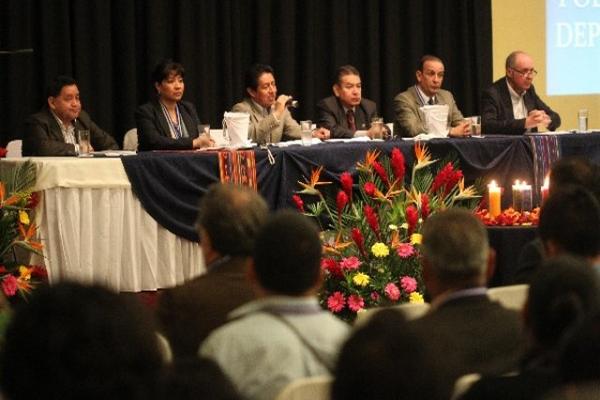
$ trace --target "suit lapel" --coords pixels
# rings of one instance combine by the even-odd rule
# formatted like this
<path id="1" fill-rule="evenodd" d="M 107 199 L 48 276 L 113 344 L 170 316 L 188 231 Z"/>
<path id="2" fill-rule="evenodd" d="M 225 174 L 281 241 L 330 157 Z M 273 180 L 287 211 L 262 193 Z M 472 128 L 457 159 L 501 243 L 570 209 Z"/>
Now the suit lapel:
<path id="1" fill-rule="evenodd" d="M 191 115 L 183 104 L 184 103 L 180 103 L 179 106 L 180 114 L 186 129 L 189 137 L 194 138 L 198 135 L 196 135 L 197 130 L 197 126 Z"/>
<path id="2" fill-rule="evenodd" d="M 159 121 L 161 133 L 165 136 L 170 138 L 172 137 L 169 125 L 164 114 L 161 106 L 158 100 L 157 100 L 153 102 L 154 110 L 155 113 L 157 117 L 156 119 Z"/>
<path id="3" fill-rule="evenodd" d="M 424 124 L 425 123 L 423 114 L 419 107 L 423 106 L 420 104 L 417 92 L 416 86 L 413 85 L 409 90 L 412 100 L 414 103 L 415 110 L 420 122 Z"/>
<path id="4" fill-rule="evenodd" d="M 503 109 L 507 110 L 507 111 L 509 115 L 506 116 L 507 119 L 514 119 L 513 107 L 512 102 L 506 81 L 505 80 L 500 82 L 500 88 L 499 92 L 501 100 L 503 104 Z"/>

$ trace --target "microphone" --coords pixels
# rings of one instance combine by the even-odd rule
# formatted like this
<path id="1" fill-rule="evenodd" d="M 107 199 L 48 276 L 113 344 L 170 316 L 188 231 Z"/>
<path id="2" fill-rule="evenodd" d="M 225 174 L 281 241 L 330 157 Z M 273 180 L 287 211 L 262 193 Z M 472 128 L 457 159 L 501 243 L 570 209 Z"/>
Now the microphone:
<path id="1" fill-rule="evenodd" d="M 299 103 L 298 101 L 293 99 L 294 98 L 289 98 L 291 99 L 288 99 L 285 105 L 286 107 L 297 108 L 299 107 Z"/>

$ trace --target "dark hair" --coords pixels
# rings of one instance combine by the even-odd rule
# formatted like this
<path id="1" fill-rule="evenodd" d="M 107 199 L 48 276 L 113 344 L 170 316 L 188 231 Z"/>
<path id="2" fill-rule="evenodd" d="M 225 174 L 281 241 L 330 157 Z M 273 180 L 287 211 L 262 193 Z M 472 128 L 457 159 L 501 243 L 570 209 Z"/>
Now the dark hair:
<path id="1" fill-rule="evenodd" d="M 544 262 L 533 278 L 528 295 L 528 303 L 526 308 L 528 325 L 537 342 L 546 348 L 550 348 L 557 345 L 567 330 L 590 313 L 598 311 L 600 304 L 600 285 L 596 273 L 585 260 L 571 256 L 564 255 L 550 259 Z"/>
<path id="2" fill-rule="evenodd" d="M 154 84 L 155 83 L 159 84 L 164 80 L 168 78 L 172 74 L 176 76 L 178 75 L 183 78 L 185 73 L 184 67 L 179 63 L 175 62 L 170 59 L 165 59 L 158 63 L 155 67 L 151 75 L 151 78 Z"/>
<path id="3" fill-rule="evenodd" d="M 356 330 L 342 348 L 336 365 L 335 378 L 331 390 L 331 400 L 352 400 L 375 399 L 382 400 L 405 399 L 438 399 L 440 395 L 435 366 L 429 353 L 420 337 L 415 333 L 399 311 L 391 309 L 384 309 L 373 316 L 366 325 Z"/>
<path id="4" fill-rule="evenodd" d="M 553 241 L 560 246 L 562 250 L 573 254 L 585 257 L 594 257 L 600 254 L 600 205 L 594 195 L 581 186 L 572 185 L 562 187 L 552 192 L 543 205 L 541 210 L 538 229 L 541 240 L 547 245 L 549 241 Z"/>
<path id="5" fill-rule="evenodd" d="M 274 75 L 274 71 L 272 67 L 268 65 L 264 64 L 257 63 L 252 65 L 246 70 L 245 75 L 245 89 L 251 89 L 256 90 L 258 87 L 258 81 L 261 75 L 265 73 L 269 73 Z"/>
<path id="6" fill-rule="evenodd" d="M 595 172 L 595 166 L 588 160 L 582 157 L 571 156 L 559 159 L 552 166 L 550 173 L 550 187 L 552 192 L 556 188 L 574 184 L 590 189 L 594 188 Z"/>
<path id="7" fill-rule="evenodd" d="M 3 391 L 10 399 L 137 399 L 144 400 L 150 397 L 163 363 L 154 327 L 146 310 L 141 305 L 98 286 L 86 286 L 75 283 L 59 283 L 52 286 L 38 288 L 27 303 L 18 308 L 7 329 L 0 364 L 0 380 Z"/>
<path id="8" fill-rule="evenodd" d="M 349 75 L 355 75 L 360 77 L 360 73 L 359 72 L 354 66 L 350 65 L 345 65 L 341 66 L 336 69 L 335 78 L 335 83 L 339 85 L 341 84 L 341 81 L 344 76 Z"/>
<path id="9" fill-rule="evenodd" d="M 296 212 L 290 211 L 279 211 L 270 218 L 260 231 L 256 240 L 254 256 L 255 271 L 259 282 L 264 288 L 280 294 L 297 295 L 303 294 L 318 282 L 320 271 L 320 261 L 322 250 L 318 232 L 314 222 L 306 217 Z"/>
<path id="10" fill-rule="evenodd" d="M 566 339 L 563 349 L 559 358 L 559 374 L 563 382 L 570 383 L 597 382 L 600 378 L 600 313 L 597 312 L 583 320 L 581 324 L 574 329 Z M 595 396 L 599 393 L 596 385 Z M 590 396 L 589 398 L 598 398 Z"/>
<path id="11" fill-rule="evenodd" d="M 67 86 L 76 85 L 77 83 L 74 78 L 65 75 L 57 76 L 50 81 L 46 89 L 46 97 L 55 97 L 59 96 L 61 91 L 63 87 Z"/>
<path id="12" fill-rule="evenodd" d="M 252 254 L 255 238 L 260 228 L 268 216 L 268 206 L 262 197 L 254 191 L 246 187 L 229 184 L 212 184 L 201 200 L 197 220 L 197 226 L 204 228 L 211 241 L 212 247 L 222 255 L 241 256 L 248 256 Z"/>
<path id="13" fill-rule="evenodd" d="M 443 64 L 443 62 L 439 57 L 432 55 L 426 54 L 428 55 L 423 55 L 419 60 L 417 66 L 417 70 L 423 72 L 424 64 L 429 61 L 435 61 L 439 62 Z"/>
<path id="14" fill-rule="evenodd" d="M 164 374 L 161 379 L 159 399 L 178 400 L 191 400 L 200 399 L 223 400 L 241 400 L 241 396 L 237 392 L 232 383 L 213 360 L 207 358 L 195 356 L 177 360 L 165 368 Z"/>

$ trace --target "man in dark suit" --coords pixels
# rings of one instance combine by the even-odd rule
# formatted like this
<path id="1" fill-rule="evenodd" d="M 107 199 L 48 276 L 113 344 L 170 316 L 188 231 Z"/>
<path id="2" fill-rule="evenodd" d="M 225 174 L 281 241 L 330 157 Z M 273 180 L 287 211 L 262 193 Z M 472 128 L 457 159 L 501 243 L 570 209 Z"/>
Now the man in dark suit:
<path id="1" fill-rule="evenodd" d="M 561 124 L 560 116 L 542 101 L 538 96 L 532 83 L 537 72 L 534 68 L 532 59 L 527 53 L 520 51 L 515 51 L 508 56 L 505 63 L 506 76 L 494 82 L 492 86 L 483 92 L 481 101 L 482 107 L 482 132 L 486 134 L 501 134 L 520 135 L 528 131 L 537 132 L 539 128 L 555 131 Z"/>
<path id="2" fill-rule="evenodd" d="M 89 130 L 92 150 L 109 150 L 118 149 L 118 145 L 112 136 L 101 129 L 94 123 L 86 112 L 82 110 L 77 83 L 73 78 L 66 76 L 58 76 L 51 81 L 47 89 L 47 104 L 38 112 L 28 117 L 25 123 L 26 127 L 23 139 L 23 156 L 76 156 L 79 152 L 79 145 L 77 132 L 81 130 Z"/>
<path id="3" fill-rule="evenodd" d="M 499 303 L 490 301 L 486 294 L 485 284 L 493 269 L 494 253 L 489 249 L 487 231 L 481 222 L 468 210 L 450 209 L 432 216 L 426 221 L 423 231 L 422 257 L 423 278 L 432 301 L 431 310 L 423 317 L 412 322 L 419 336 L 423 337 L 433 354 L 439 355 L 437 361 L 441 371 L 441 380 L 447 393 L 451 391 L 455 380 L 462 375 L 471 373 L 494 374 L 507 372 L 515 367 L 521 353 L 521 322 L 517 312 L 503 308 Z"/>
<path id="4" fill-rule="evenodd" d="M 369 130 L 371 126 L 371 119 L 378 116 L 376 103 L 368 99 L 362 98 L 362 91 L 361 80 L 359 72 L 356 68 L 350 65 L 345 65 L 338 68 L 336 74 L 336 80 L 333 86 L 334 95 L 321 100 L 317 104 L 317 126 L 329 129 L 333 138 L 352 138 L 357 130 Z"/>
<path id="5" fill-rule="evenodd" d="M 201 202 L 197 223 L 203 254 L 208 272 L 178 287 L 164 291 L 159 296 L 157 312 L 163 332 L 169 341 L 175 358 L 190 356 L 195 357 L 201 343 L 211 331 L 225 323 L 229 312 L 255 297 L 250 285 L 246 279 L 246 270 L 251 262 L 251 256 L 256 234 L 267 218 L 268 208 L 264 200 L 255 192 L 247 188 L 239 186 L 217 184 L 210 187 Z"/>

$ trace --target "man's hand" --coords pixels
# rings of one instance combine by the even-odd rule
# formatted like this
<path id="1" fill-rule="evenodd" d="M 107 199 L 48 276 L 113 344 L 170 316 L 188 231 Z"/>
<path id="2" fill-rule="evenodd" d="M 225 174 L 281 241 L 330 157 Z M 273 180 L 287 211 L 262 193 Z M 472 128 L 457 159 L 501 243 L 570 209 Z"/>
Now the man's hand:
<path id="1" fill-rule="evenodd" d="M 470 122 L 466 121 L 461 121 L 458 125 L 451 128 L 449 132 L 449 136 L 452 137 L 467 137 L 471 135 L 471 129 Z"/>
<path id="2" fill-rule="evenodd" d="M 273 106 L 273 114 L 275 114 L 276 118 L 280 119 L 285 111 L 288 100 L 292 99 L 292 96 L 284 95 L 279 95 L 275 102 Z"/>
<path id="3" fill-rule="evenodd" d="M 318 138 L 322 140 L 326 140 L 330 138 L 330 131 L 327 129 L 323 127 L 320 127 L 312 132 L 312 136 Z"/>
<path id="4" fill-rule="evenodd" d="M 546 126 L 550 124 L 550 117 L 542 110 L 531 110 L 525 120 L 525 128 L 527 129 L 536 127 L 540 124 L 546 124 Z"/>

